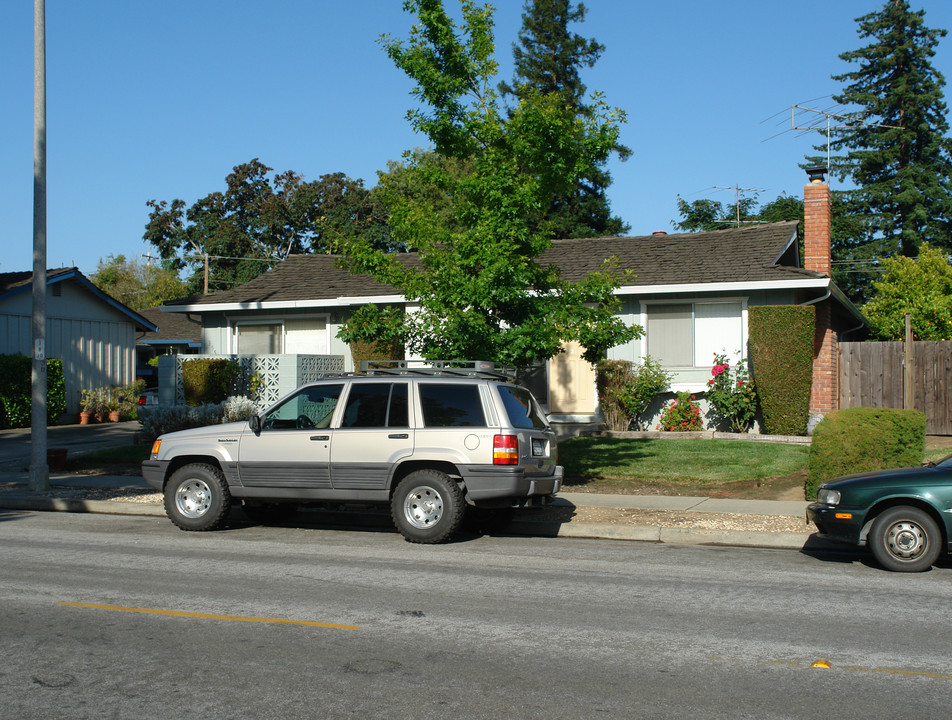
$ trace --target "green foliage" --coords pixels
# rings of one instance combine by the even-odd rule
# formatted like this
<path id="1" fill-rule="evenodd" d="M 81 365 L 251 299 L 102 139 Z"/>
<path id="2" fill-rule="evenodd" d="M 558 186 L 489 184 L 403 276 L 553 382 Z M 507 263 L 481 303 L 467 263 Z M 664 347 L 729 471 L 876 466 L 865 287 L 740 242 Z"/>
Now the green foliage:
<path id="1" fill-rule="evenodd" d="M 699 407 L 695 400 L 695 396 L 685 391 L 676 392 L 677 398 L 664 406 L 660 418 L 658 429 L 665 431 L 680 432 L 698 431 L 703 429 L 703 423 Z"/>
<path id="2" fill-rule="evenodd" d="M 842 155 L 833 159 L 831 172 L 841 179 L 848 178 L 854 189 L 834 191 L 834 196 L 842 201 L 842 214 L 850 219 L 848 234 L 834 234 L 834 258 L 864 260 L 900 253 L 912 258 L 925 240 L 949 248 L 952 225 L 952 161 L 948 137 L 947 109 L 943 97 L 944 77 L 930 64 L 939 42 L 947 31 L 924 26 L 924 11 L 911 11 L 908 0 L 889 0 L 878 10 L 858 18 L 858 36 L 869 43 L 856 50 L 842 53 L 839 57 L 853 67 L 832 79 L 845 84 L 834 100 L 849 109 L 857 109 L 834 130 L 831 150 Z M 825 164 L 827 159 L 816 157 L 808 161 Z M 826 144 L 815 148 L 826 153 Z"/>
<path id="3" fill-rule="evenodd" d="M 569 0 L 526 0 L 522 17 L 523 24 L 519 34 L 519 44 L 513 44 L 514 68 L 513 84 L 499 83 L 501 94 L 521 101 L 535 94 L 560 96 L 562 105 L 581 117 L 592 110 L 585 102 L 585 88 L 578 73 L 581 67 L 593 67 L 605 47 L 593 39 L 586 39 L 568 29 L 570 24 L 583 22 L 587 10 L 581 2 L 573 7 Z M 570 187 L 552 199 L 547 215 L 547 224 L 552 238 L 594 237 L 626 233 L 630 228 L 619 217 L 611 216 L 609 202 L 605 193 L 612 180 L 602 163 L 591 168 Z M 631 154 L 630 148 L 617 144 L 613 149 L 623 161 Z"/>
<path id="4" fill-rule="evenodd" d="M 185 283 L 180 280 L 176 271 L 170 268 L 151 264 L 145 265 L 132 260 L 127 260 L 124 255 L 109 255 L 106 261 L 100 260 L 96 272 L 88 279 L 99 288 L 135 311 L 157 306 L 168 300 L 179 298 L 188 294 L 188 289 Z"/>
<path id="5" fill-rule="evenodd" d="M 749 429 L 756 411 L 757 397 L 753 380 L 747 370 L 746 360 L 742 359 L 732 367 L 724 354 L 715 354 L 712 376 L 708 383 L 706 398 L 710 404 L 715 419 L 728 425 L 733 432 L 744 433 Z"/>
<path id="6" fill-rule="evenodd" d="M 748 310 L 749 347 L 753 373 L 764 421 L 765 431 L 770 434 L 791 435 L 805 435 L 809 418 L 809 403 L 812 384 L 813 349 L 815 322 L 815 309 L 811 306 L 750 306 Z"/>
<path id="7" fill-rule="evenodd" d="M 32 359 L 25 355 L 0 355 L 0 429 L 32 426 Z M 46 361 L 47 377 L 47 395 L 46 400 L 47 424 L 55 424 L 60 415 L 64 414 L 66 407 L 65 381 L 62 360 L 49 357 Z"/>
<path id="8" fill-rule="evenodd" d="M 905 335 L 905 314 L 910 314 L 913 334 L 916 340 L 939 341 L 952 339 L 952 267 L 946 253 L 923 242 L 918 259 L 897 256 L 883 260 L 882 278 L 874 284 L 876 292 L 872 300 L 863 306 L 863 312 L 870 322 L 873 335 L 882 340 L 903 340 Z"/>
<path id="9" fill-rule="evenodd" d="M 239 378 L 241 371 L 240 367 L 235 361 L 220 359 L 197 359 L 187 361 L 182 364 L 182 377 L 186 404 L 190 406 L 196 406 L 219 403 L 223 402 L 232 392 L 235 381 Z"/>
<path id="10" fill-rule="evenodd" d="M 659 363 L 646 356 L 638 366 L 628 361 L 616 360 L 600 360 L 596 366 L 596 380 L 599 404 L 605 416 L 608 429 L 614 431 L 624 431 L 629 429 L 633 423 L 638 430 L 643 429 L 639 418 L 654 398 L 668 387 L 673 374 L 664 371 Z"/>
<path id="11" fill-rule="evenodd" d="M 163 434 L 191 428 L 220 424 L 223 417 L 223 405 L 216 402 L 195 407 L 187 406 L 160 406 L 140 409 L 139 420 L 145 437 L 154 439 Z"/>
<path id="12" fill-rule="evenodd" d="M 467 173 L 452 172 L 446 164 L 425 162 L 412 154 L 405 159 L 409 182 L 434 183 L 453 198 L 451 220 L 439 225 L 432 224 L 433 204 L 425 197 L 403 196 L 390 206 L 390 220 L 394 241 L 417 252 L 410 263 L 404 255 L 382 253 L 365 239 L 354 238 L 342 245 L 346 267 L 396 287 L 410 303 L 419 304 L 419 312 L 385 317 L 368 309 L 359 311 L 347 321 L 339 337 L 365 339 L 374 337 L 362 324 L 384 322 L 409 351 L 430 359 L 482 358 L 522 367 L 560 352 L 563 341 L 578 340 L 586 349 L 585 358 L 594 363 L 608 348 L 639 336 L 640 328 L 630 328 L 614 314 L 618 303 L 613 293 L 623 276 L 611 262 L 579 283 L 565 282 L 556 267 L 539 265 L 537 258 L 551 245 L 544 214 L 554 198 L 572 188 L 580 177 L 606 160 L 617 142 L 622 113 L 608 109 L 598 98 L 583 118 L 566 108 L 557 94 L 530 93 L 506 116 L 489 84 L 495 73 L 491 9 L 462 0 L 462 38 L 439 0 L 409 0 L 404 6 L 419 17 L 408 43 L 388 37 L 381 39 L 391 59 L 417 83 L 413 91 L 424 107 L 407 113 L 414 129 L 429 136 L 438 154 L 467 164 Z"/>
<path id="13" fill-rule="evenodd" d="M 680 221 L 671 221 L 674 228 L 683 232 L 693 232 L 719 230 L 735 227 L 747 224 L 799 220 L 802 242 L 803 202 L 799 199 L 782 194 L 775 199 L 759 207 L 755 198 L 741 198 L 738 204 L 725 206 L 721 202 L 705 198 L 693 201 L 689 203 L 679 196 L 677 200 L 678 210 L 681 217 Z"/>
<path id="14" fill-rule="evenodd" d="M 290 253 L 328 252 L 345 238 L 359 237 L 373 247 L 391 248 L 384 209 L 374 201 L 361 180 L 352 180 L 341 173 L 327 174 L 312 182 L 305 182 L 302 176 L 291 171 L 271 176 L 272 169 L 255 159 L 235 167 L 226 178 L 227 190 L 208 194 L 187 208 L 183 200 L 147 202 L 151 209 L 144 239 L 156 247 L 172 270 L 191 269 L 190 288 L 198 293 L 203 287 L 204 255 L 208 255 L 210 289 L 226 289 L 252 279 L 265 272 Z"/>
<path id="15" fill-rule="evenodd" d="M 922 460 L 925 447 L 926 417 L 922 412 L 885 408 L 853 408 L 830 412 L 815 428 L 810 451 L 809 472 L 805 487 L 806 499 L 815 499 L 817 490 L 822 483 L 841 476 L 877 470 L 919 465 Z"/>

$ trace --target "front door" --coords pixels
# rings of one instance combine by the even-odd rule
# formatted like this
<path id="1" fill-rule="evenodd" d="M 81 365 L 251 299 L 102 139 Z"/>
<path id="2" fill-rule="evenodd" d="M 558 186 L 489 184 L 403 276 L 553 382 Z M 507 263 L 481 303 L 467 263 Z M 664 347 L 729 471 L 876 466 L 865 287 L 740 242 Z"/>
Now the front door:
<path id="1" fill-rule="evenodd" d="M 241 484 L 246 487 L 331 488 L 330 461 L 333 432 L 330 427 L 343 384 L 329 383 L 304 387 L 267 413 L 263 419 L 260 435 L 248 431 L 241 436 L 238 454 L 238 471 Z"/>

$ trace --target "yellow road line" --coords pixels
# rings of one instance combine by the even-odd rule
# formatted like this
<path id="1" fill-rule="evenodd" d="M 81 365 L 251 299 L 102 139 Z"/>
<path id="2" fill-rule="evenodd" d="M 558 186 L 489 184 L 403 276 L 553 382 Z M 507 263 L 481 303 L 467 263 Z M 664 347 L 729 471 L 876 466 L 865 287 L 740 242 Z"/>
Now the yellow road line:
<path id="1" fill-rule="evenodd" d="M 338 629 L 360 629 L 359 626 L 274 618 L 263 618 L 197 613 L 178 611 L 118 606 L 91 603 L 59 602 L 58 605 L 62 606 L 139 613 L 179 617 L 224 620 L 242 622 L 252 622 L 297 625 Z"/>
<path id="2" fill-rule="evenodd" d="M 869 673 L 881 673 L 893 675 L 915 677 L 923 677 L 941 680 L 952 680 L 952 674 L 918 670 L 912 670 L 897 668 L 887 668 L 850 665 L 838 665 L 829 661 L 817 661 L 825 664 L 819 665 L 815 663 L 811 665 L 795 660 L 779 660 L 775 661 L 767 661 L 767 664 L 776 665 L 783 665 L 793 667 L 809 667 L 840 670 L 848 672 Z"/>

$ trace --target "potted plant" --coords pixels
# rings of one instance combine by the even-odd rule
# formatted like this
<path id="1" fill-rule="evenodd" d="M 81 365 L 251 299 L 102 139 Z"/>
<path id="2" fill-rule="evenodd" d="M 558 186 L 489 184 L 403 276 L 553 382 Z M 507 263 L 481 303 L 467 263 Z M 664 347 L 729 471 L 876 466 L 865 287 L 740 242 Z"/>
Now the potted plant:
<path id="1" fill-rule="evenodd" d="M 121 405 L 120 396 L 117 388 L 103 388 L 103 412 L 108 415 L 109 422 L 118 422 L 120 418 L 120 409 Z"/>
<path id="2" fill-rule="evenodd" d="M 82 389 L 80 399 L 80 410 L 79 417 L 81 425 L 89 424 L 93 415 L 99 411 L 98 395 L 96 391 L 89 389 Z"/>

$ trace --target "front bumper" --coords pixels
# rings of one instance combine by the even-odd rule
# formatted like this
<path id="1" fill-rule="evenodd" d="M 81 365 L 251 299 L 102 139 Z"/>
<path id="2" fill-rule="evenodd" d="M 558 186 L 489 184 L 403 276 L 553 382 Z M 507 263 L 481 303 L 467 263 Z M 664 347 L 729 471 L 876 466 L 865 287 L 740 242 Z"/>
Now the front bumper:
<path id="1" fill-rule="evenodd" d="M 147 460 L 142 463 L 141 470 L 142 476 L 150 486 L 159 491 L 163 490 L 169 461 L 165 460 Z"/>
<path id="2" fill-rule="evenodd" d="M 817 535 L 821 538 L 853 545 L 865 545 L 865 538 L 862 533 L 864 523 L 862 514 L 848 508 L 818 503 L 813 503 L 807 506 L 806 513 L 807 523 L 812 522 L 818 529 Z"/>

